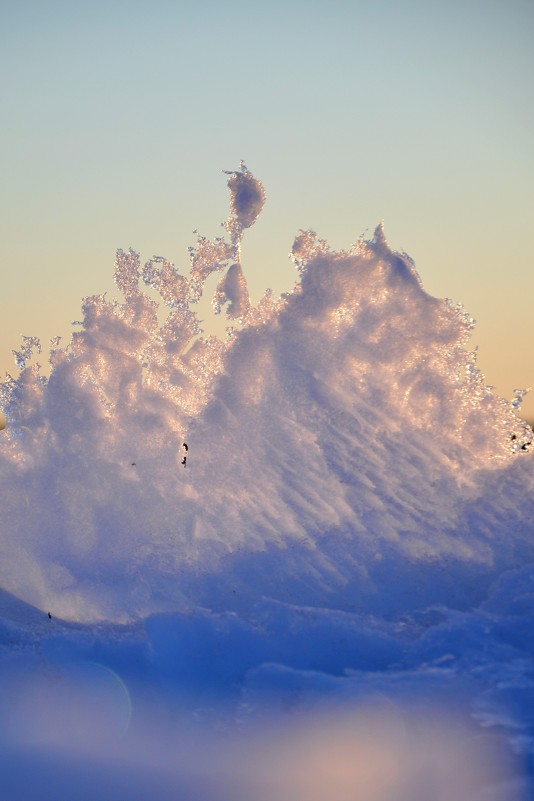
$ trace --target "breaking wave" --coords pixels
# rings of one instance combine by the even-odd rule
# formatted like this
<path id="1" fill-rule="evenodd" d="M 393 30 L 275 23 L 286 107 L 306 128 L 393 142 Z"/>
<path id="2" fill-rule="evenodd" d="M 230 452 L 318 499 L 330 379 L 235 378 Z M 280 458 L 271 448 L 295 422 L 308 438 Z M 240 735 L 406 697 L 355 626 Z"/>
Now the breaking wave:
<path id="1" fill-rule="evenodd" d="M 39 339 L 26 336 L 15 356 L 20 373 L 0 385 L 0 403 L 8 425 L 1 434 L 0 585 L 4 591 L 4 657 L 13 641 L 26 653 L 38 647 L 61 673 L 65 654 L 102 663 L 121 682 L 161 683 L 179 694 L 211 693 L 231 700 L 233 722 L 289 704 L 308 713 L 319 697 L 358 703 L 369 692 L 401 706 L 407 697 L 431 697 L 446 705 L 452 692 L 475 725 L 506 730 L 505 749 L 522 759 L 532 751 L 532 635 L 524 635 L 532 604 L 534 498 L 530 427 L 516 415 L 524 393 L 518 389 L 511 404 L 488 387 L 468 343 L 475 323 L 459 305 L 427 295 L 410 256 L 390 249 L 382 226 L 344 252 L 335 252 L 312 231 L 299 231 L 291 255 L 298 279 L 292 291 L 276 298 L 268 288 L 257 306 L 251 303 L 240 255 L 242 237 L 260 213 L 266 198 L 263 186 L 243 164 L 229 175 L 230 207 L 225 236 L 212 241 L 200 235 L 190 251 L 190 271 L 183 275 L 166 258 L 155 256 L 143 264 L 136 252 L 118 250 L 114 275 L 122 300 L 93 296 L 83 300 L 83 317 L 67 346 L 52 340 L 48 378 L 35 362 Z M 213 308 L 228 317 L 227 338 L 204 337 L 195 309 L 210 275 L 219 273 Z M 502 799 L 527 797 L 521 770 L 507 768 L 492 787 L 504 787 Z M 320 798 L 280 767 L 292 798 Z M 52 638 L 36 610 L 48 610 L 63 621 Z M 427 799 L 428 784 L 419 796 L 410 773 L 406 798 Z M 307 740 L 297 759 L 320 746 Z M 121 722 L 125 700 L 117 688 Z M 359 798 L 376 798 L 358 785 Z"/>

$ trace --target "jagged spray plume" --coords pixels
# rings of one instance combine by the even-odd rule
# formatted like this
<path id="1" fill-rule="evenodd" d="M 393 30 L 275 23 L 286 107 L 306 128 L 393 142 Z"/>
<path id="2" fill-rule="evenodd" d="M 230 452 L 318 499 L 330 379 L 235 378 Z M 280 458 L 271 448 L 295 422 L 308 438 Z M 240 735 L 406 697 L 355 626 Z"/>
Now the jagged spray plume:
<path id="1" fill-rule="evenodd" d="M 33 362 L 41 343 L 28 336 L 14 353 L 19 373 L 0 385 L 0 402 L 8 421 L 0 436 L 0 734 L 5 749 L 5 786 L 30 787 L 27 799 L 62 786 L 62 796 L 93 801 L 96 775 L 114 799 L 177 798 L 318 801 L 426 801 L 430 798 L 524 801 L 532 785 L 521 760 L 532 756 L 532 614 L 534 487 L 530 428 L 517 417 L 524 391 L 516 390 L 511 404 L 487 386 L 469 342 L 474 323 L 462 307 L 426 294 L 410 256 L 390 249 L 382 225 L 346 251 L 335 252 L 311 230 L 298 232 L 291 252 L 299 283 L 279 299 L 268 290 L 258 305 L 251 305 L 240 257 L 241 238 L 258 217 L 266 195 L 245 165 L 229 174 L 230 214 L 221 238 L 197 237 L 185 275 L 161 255 L 144 262 L 134 250 L 116 252 L 115 280 L 122 299 L 88 296 L 71 342 L 51 341 L 49 378 Z M 213 304 L 231 323 L 226 339 L 202 336 L 195 308 L 211 274 L 221 274 Z"/>
<path id="2" fill-rule="evenodd" d="M 117 251 L 114 278 L 123 300 L 108 300 L 103 294 L 85 298 L 78 329 L 64 348 L 57 337 L 51 344 L 49 378 L 30 360 L 40 347 L 37 337 L 25 337 L 15 356 L 20 373 L 0 384 L 0 405 L 8 421 L 0 443 L 0 476 L 8 498 L 2 511 L 6 528 L 19 538 L 18 555 L 6 548 L 1 578 L 11 591 L 36 603 L 54 593 L 57 608 L 68 615 L 128 617 L 175 601 L 182 591 L 174 587 L 163 603 L 157 584 L 187 564 L 208 564 L 218 570 L 222 559 L 240 549 L 262 550 L 270 543 L 319 542 L 323 531 L 350 530 L 356 538 L 398 538 L 402 548 L 418 550 L 420 521 L 429 513 L 429 494 L 443 487 L 443 503 L 437 494 L 424 553 L 439 553 L 455 547 L 441 532 L 453 525 L 455 510 L 446 499 L 451 488 L 474 482 L 478 470 L 505 465 L 528 446 L 532 432 L 516 415 L 522 395 L 518 390 L 512 404 L 496 396 L 476 365 L 476 352 L 466 348 L 474 323 L 462 308 L 427 295 L 409 255 L 392 251 L 379 224 L 370 240 L 359 239 L 350 250 L 335 252 L 311 230 L 298 232 L 291 255 L 300 277 L 296 289 L 276 299 L 269 289 L 255 307 L 251 304 L 239 253 L 244 233 L 257 219 L 266 198 L 263 186 L 241 162 L 240 169 L 229 173 L 230 215 L 224 226 L 229 239 L 199 237 L 190 250 L 190 274 L 181 274 L 168 259 L 155 255 L 143 265 L 136 251 Z M 222 273 L 212 302 L 217 313 L 224 307 L 231 326 L 225 339 L 203 335 L 194 308 L 211 273 Z M 104 594 L 86 576 L 92 555 L 98 559 L 100 577 L 114 576 Z M 120 550 L 130 554 L 122 595 L 113 588 Z M 43 531 L 54 532 L 45 560 L 40 559 Z M 424 471 L 402 470 L 414 458 L 429 462 Z M 282 469 L 297 469 L 291 491 Z M 191 445 L 184 471 L 182 442 Z M 155 291 L 167 309 L 163 322 Z M 401 481 L 413 473 L 414 479 L 407 489 Z M 412 532 L 399 540 L 398 530 Z"/>

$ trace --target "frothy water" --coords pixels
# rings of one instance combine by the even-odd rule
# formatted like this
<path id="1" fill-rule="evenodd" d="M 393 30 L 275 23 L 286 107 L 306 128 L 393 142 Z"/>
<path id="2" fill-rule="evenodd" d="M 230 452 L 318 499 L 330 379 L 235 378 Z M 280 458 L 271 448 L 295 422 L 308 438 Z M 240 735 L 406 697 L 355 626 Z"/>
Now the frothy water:
<path id="1" fill-rule="evenodd" d="M 347 251 L 335 252 L 311 230 L 297 233 L 291 255 L 298 277 L 293 290 L 277 298 L 270 290 L 253 306 L 240 256 L 242 237 L 257 220 L 266 199 L 263 186 L 243 164 L 229 175 L 230 213 L 223 238 L 197 236 L 186 275 L 160 255 L 143 262 L 136 252 L 118 250 L 114 278 L 123 298 L 87 297 L 70 343 L 51 341 L 49 377 L 34 363 L 41 343 L 28 336 L 14 353 L 19 372 L 0 386 L 0 404 L 8 424 L 1 434 L 0 585 L 4 591 L 4 675 L 10 680 L 14 641 L 28 675 L 54 667 L 68 686 L 67 664 L 84 662 L 117 695 L 121 722 L 138 687 L 158 686 L 173 719 L 171 698 L 188 696 L 186 719 L 213 702 L 219 711 L 206 717 L 239 728 L 240 722 L 295 714 L 295 759 L 278 768 L 270 790 L 254 790 L 252 797 L 279 798 L 282 785 L 293 798 L 350 798 L 394 798 L 378 792 L 371 762 L 382 776 L 389 756 L 369 735 L 347 735 L 345 718 L 336 717 L 333 736 L 362 754 L 358 767 L 302 733 L 299 714 L 325 716 L 325 702 L 357 704 L 369 693 L 395 705 L 394 719 L 416 728 L 392 750 L 396 760 L 408 748 L 410 771 L 402 774 L 407 799 L 428 799 L 430 780 L 415 774 L 416 742 L 428 728 L 450 745 L 457 727 L 469 720 L 471 739 L 498 732 L 504 771 L 491 783 L 493 798 L 520 799 L 527 792 L 526 773 L 512 761 L 532 751 L 532 630 L 526 626 L 534 598 L 531 590 L 534 506 L 530 427 L 516 415 L 524 393 L 517 389 L 512 402 L 498 397 L 485 380 L 468 345 L 475 324 L 460 306 L 427 295 L 410 256 L 390 249 L 380 224 L 369 241 L 361 238 Z M 195 308 L 212 273 L 219 274 L 212 308 L 228 318 L 227 338 L 203 337 Z M 448 707 L 451 694 L 462 711 L 443 731 L 427 720 L 419 731 L 407 714 L 415 696 Z M 320 749 L 324 776 L 301 781 L 294 764 Z M 265 766 L 242 779 L 255 787 Z M 435 754 L 421 773 L 439 771 Z M 329 772 L 346 778 L 338 785 L 323 779 Z M 52 610 L 52 620 L 42 619 L 38 610 Z M 183 720 L 172 734 L 181 741 Z M 68 718 L 58 712 L 59 731 Z"/>

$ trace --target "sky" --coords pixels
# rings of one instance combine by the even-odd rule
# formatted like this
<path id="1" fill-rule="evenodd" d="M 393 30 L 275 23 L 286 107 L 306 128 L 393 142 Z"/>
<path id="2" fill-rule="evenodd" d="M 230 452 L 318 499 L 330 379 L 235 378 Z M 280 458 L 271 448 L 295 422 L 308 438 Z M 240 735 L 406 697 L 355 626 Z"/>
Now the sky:
<path id="1" fill-rule="evenodd" d="M 312 228 L 335 248 L 346 248 L 383 219 L 389 245 L 412 256 L 428 293 L 461 302 L 477 322 L 472 345 L 479 345 L 479 364 L 488 382 L 510 399 L 514 388 L 534 386 L 532 297 L 534 274 L 528 236 L 534 209 L 534 107 L 534 6 L 525 0 L 495 2 L 491 0 L 376 2 L 273 0 L 269 3 L 150 0 L 0 2 L 0 147 L 2 174 L 0 193 L 0 250 L 3 298 L 0 319 L 0 375 L 16 371 L 11 353 L 23 335 L 69 338 L 84 295 L 116 292 L 112 279 L 115 249 L 133 247 L 144 261 L 161 254 L 187 273 L 189 245 L 195 243 L 194 229 L 210 237 L 222 234 L 219 224 L 229 214 L 225 170 L 237 168 L 241 158 L 266 187 L 267 201 L 263 214 L 244 239 L 242 263 L 254 299 L 269 286 L 279 293 L 291 288 L 297 275 L 287 256 L 298 229 Z M 534 398 L 524 404 L 524 413 L 534 420 Z M 206 306 L 200 310 L 206 332 L 211 330 Z"/>

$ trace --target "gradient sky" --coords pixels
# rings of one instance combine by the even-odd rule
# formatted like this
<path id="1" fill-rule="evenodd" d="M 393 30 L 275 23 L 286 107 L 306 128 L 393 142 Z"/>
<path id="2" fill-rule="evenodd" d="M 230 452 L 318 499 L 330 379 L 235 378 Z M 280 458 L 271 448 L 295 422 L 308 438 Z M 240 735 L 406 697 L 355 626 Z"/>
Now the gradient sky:
<path id="1" fill-rule="evenodd" d="M 395 249 L 407 251 L 415 260 L 426 290 L 462 303 L 477 322 L 472 344 L 479 344 L 479 363 L 487 378 L 507 398 L 515 387 L 534 386 L 534 270 L 529 239 L 534 213 L 534 3 L 530 0 L 389 0 L 382 2 L 351 0 L 273 0 L 269 2 L 152 0 L 16 0 L 0 0 L 1 124 L 0 252 L 3 296 L 0 320 L 0 374 L 16 371 L 11 354 L 22 334 L 40 336 L 44 344 L 57 333 L 69 338 L 83 296 L 114 290 L 112 274 L 115 249 L 133 247 L 144 261 L 157 253 L 188 271 L 187 246 L 194 242 L 193 228 L 210 237 L 222 234 L 219 224 L 228 214 L 228 195 L 222 170 L 236 168 L 241 158 L 266 187 L 268 201 L 258 222 L 245 236 L 242 263 L 255 299 L 269 286 L 279 293 L 291 287 L 297 275 L 287 256 L 298 228 L 313 228 L 335 248 L 345 248 L 384 218 L 387 239 Z M 534 397 L 524 404 L 524 412 L 534 420 Z"/>

